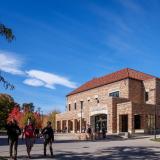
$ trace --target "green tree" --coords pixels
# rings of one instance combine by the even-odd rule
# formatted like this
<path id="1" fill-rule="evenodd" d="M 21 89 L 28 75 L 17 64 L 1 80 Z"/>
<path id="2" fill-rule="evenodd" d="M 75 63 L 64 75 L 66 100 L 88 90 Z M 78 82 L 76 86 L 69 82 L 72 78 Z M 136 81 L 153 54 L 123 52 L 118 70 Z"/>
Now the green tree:
<path id="1" fill-rule="evenodd" d="M 35 107 L 33 103 L 23 103 L 22 106 L 22 110 L 27 111 L 34 112 Z"/>
<path id="2" fill-rule="evenodd" d="M 56 121 L 56 114 L 60 113 L 60 111 L 56 110 L 54 110 L 49 114 L 48 119 L 50 121 L 51 121 L 53 129 L 55 129 Z"/>
<path id="3" fill-rule="evenodd" d="M 10 112 L 13 108 L 15 105 L 14 99 L 9 95 L 5 94 L 0 94 L 0 129 L 4 129 L 6 125 L 8 116 Z"/>
<path id="4" fill-rule="evenodd" d="M 9 43 L 10 42 L 14 39 L 15 39 L 15 37 L 13 33 L 11 28 L 6 27 L 5 25 L 0 23 L 0 35 L 5 37 L 6 39 L 6 41 L 7 39 Z"/>
<path id="5" fill-rule="evenodd" d="M 11 42 L 14 38 L 15 40 L 15 37 L 13 33 L 11 28 L 6 27 L 4 24 L 0 23 L 0 34 L 3 38 L 4 36 L 8 42 Z M 0 74 L 0 82 L 2 82 L 4 86 L 5 89 L 9 89 L 8 88 L 12 90 L 13 89 L 15 88 L 14 85 L 13 85 L 6 80 L 1 74 L 1 71 Z"/>

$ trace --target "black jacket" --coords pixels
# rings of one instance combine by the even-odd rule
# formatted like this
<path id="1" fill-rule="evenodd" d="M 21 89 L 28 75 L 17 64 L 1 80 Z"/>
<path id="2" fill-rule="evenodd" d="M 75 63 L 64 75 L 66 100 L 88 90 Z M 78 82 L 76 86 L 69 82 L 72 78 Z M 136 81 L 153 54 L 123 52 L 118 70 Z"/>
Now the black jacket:
<path id="1" fill-rule="evenodd" d="M 41 132 L 44 138 L 44 139 L 49 140 L 55 141 L 54 140 L 54 132 L 52 128 L 50 127 L 46 127 L 41 131 L 43 132 Z"/>
<path id="2" fill-rule="evenodd" d="M 21 135 L 21 131 L 18 125 L 12 124 L 8 125 L 7 126 L 7 130 L 8 138 L 12 140 L 14 140 L 18 139 L 18 136 Z"/>

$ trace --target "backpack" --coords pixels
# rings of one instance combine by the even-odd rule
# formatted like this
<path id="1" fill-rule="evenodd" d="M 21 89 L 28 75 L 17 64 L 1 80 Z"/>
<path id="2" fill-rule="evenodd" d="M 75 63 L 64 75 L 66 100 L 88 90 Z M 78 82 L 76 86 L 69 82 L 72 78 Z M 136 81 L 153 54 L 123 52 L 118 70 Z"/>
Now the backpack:
<path id="1" fill-rule="evenodd" d="M 87 131 L 88 134 L 91 134 L 91 128 L 88 128 Z"/>

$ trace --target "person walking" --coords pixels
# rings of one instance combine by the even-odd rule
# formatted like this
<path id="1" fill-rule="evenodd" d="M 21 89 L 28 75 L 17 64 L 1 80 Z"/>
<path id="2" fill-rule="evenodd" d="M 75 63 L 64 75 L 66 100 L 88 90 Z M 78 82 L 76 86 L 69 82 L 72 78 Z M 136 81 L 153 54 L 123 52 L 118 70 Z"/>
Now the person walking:
<path id="1" fill-rule="evenodd" d="M 14 118 L 12 121 L 11 120 L 7 126 L 7 132 L 8 136 L 9 148 L 10 158 L 14 159 L 15 160 L 17 159 L 17 154 L 18 142 L 18 138 L 21 134 L 21 131 L 18 125 L 16 120 Z M 14 157 L 13 154 L 13 147 L 14 149 Z"/>
<path id="2" fill-rule="evenodd" d="M 88 123 L 87 127 L 87 131 L 86 129 L 87 135 L 87 140 L 92 140 L 92 130 L 90 125 Z"/>
<path id="3" fill-rule="evenodd" d="M 42 134 L 44 138 L 44 156 L 46 156 L 46 148 L 49 143 L 50 153 L 52 157 L 53 155 L 53 153 L 52 144 L 54 140 L 54 132 L 52 128 L 50 120 L 49 122 L 48 120 L 47 125 L 44 129 L 43 127 Z"/>
<path id="4" fill-rule="evenodd" d="M 35 141 L 35 129 L 32 122 L 31 117 L 30 119 L 29 117 L 28 122 L 24 129 L 22 136 L 22 141 L 25 135 L 25 141 L 27 150 L 28 158 L 31 158 L 30 154 Z"/>

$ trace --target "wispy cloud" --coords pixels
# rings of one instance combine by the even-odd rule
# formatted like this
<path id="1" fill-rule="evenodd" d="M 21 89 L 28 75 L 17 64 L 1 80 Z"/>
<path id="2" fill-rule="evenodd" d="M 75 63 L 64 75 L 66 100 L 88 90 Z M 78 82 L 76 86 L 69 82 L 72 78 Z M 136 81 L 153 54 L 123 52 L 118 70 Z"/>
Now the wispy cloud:
<path id="1" fill-rule="evenodd" d="M 135 11 L 133 12 L 138 12 L 138 13 L 143 11 L 143 9 L 139 4 L 134 1 L 136 0 L 119 0 L 120 3 L 125 7 L 130 10 Z"/>
<path id="2" fill-rule="evenodd" d="M 29 78 L 31 79 L 27 79 L 23 81 L 23 83 L 28 85 L 37 87 L 44 86 L 44 83 L 41 81 L 37 79 L 31 78 L 33 79 Z"/>
<path id="3" fill-rule="evenodd" d="M 59 85 L 64 86 L 70 88 L 75 88 L 77 87 L 75 82 L 70 81 L 68 78 L 52 73 L 50 73 L 38 70 L 34 70 L 24 71 L 21 69 L 22 65 L 22 60 L 17 56 L 14 53 L 0 50 L 0 70 L 14 75 L 22 76 L 26 78 L 23 82 L 24 84 L 36 87 L 44 87 L 52 89 L 55 89 L 55 85 Z"/>
<path id="4" fill-rule="evenodd" d="M 70 81 L 68 78 L 60 76 L 55 74 L 42 71 L 38 70 L 31 70 L 26 72 L 29 78 L 24 81 L 24 83 L 29 85 L 36 86 L 43 86 L 47 88 L 54 89 L 55 89 L 55 85 L 60 85 L 70 88 L 75 88 L 77 87 L 75 82 Z"/>
<path id="5" fill-rule="evenodd" d="M 20 69 L 21 67 L 21 61 L 18 57 L 13 54 L 13 53 L 0 50 L 0 70 L 1 70 L 8 73 L 15 75 L 24 75 L 24 72 Z"/>
<path id="6" fill-rule="evenodd" d="M 127 50 L 128 52 L 130 48 L 131 50 L 131 47 L 129 43 L 120 37 L 113 35 L 111 36 L 109 36 L 107 40 L 107 45 L 112 48 L 117 50 L 118 51 L 124 52 L 124 50 L 126 54 Z"/>

